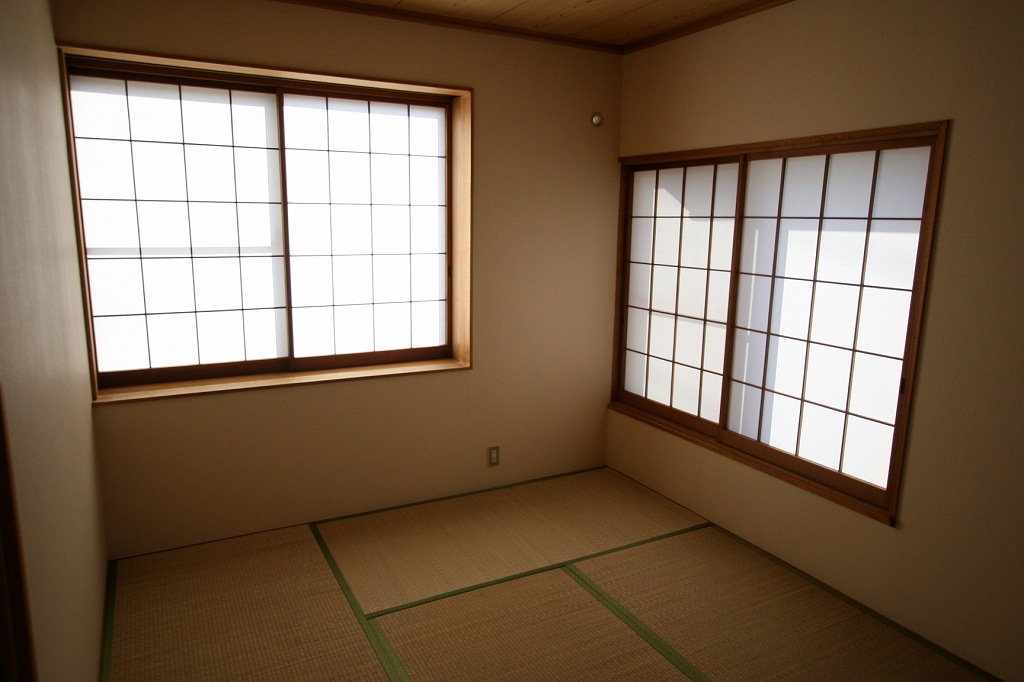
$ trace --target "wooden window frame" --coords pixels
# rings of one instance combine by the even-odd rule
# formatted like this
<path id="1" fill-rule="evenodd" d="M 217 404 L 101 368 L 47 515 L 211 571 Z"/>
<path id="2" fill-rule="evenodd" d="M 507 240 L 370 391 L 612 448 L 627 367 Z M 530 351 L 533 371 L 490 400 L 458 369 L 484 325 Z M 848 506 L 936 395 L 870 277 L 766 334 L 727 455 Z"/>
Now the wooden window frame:
<path id="1" fill-rule="evenodd" d="M 101 403 L 344 380 L 471 368 L 471 275 L 472 89 L 466 88 L 392 82 L 342 76 L 67 46 L 58 49 L 60 59 L 82 285 L 94 402 Z M 365 98 L 371 101 L 440 106 L 446 110 L 446 221 L 446 340 L 442 346 L 312 357 L 293 357 L 290 328 L 288 357 L 259 360 L 99 373 L 97 365 L 83 223 L 71 115 L 69 74 L 255 90 L 278 94 L 278 109 L 284 94 Z M 284 256 L 286 289 L 289 285 L 287 238 Z M 281 210 L 287 214 L 287 197 L 282 193 Z M 284 156 L 285 140 L 280 139 L 280 153 Z M 286 302 L 286 313 L 290 321 L 291 303 Z M 283 119 L 279 116 L 279 129 L 283 129 Z M 285 171 L 282 163 L 282 192 Z"/>
<path id="2" fill-rule="evenodd" d="M 926 288 L 939 199 L 943 161 L 949 121 L 935 122 L 751 144 L 620 158 L 621 169 L 619 251 L 611 409 L 673 434 L 887 524 L 895 525 L 897 512 L 915 375 L 926 301 Z M 746 167 L 753 160 L 875 150 L 930 146 L 931 154 L 927 176 L 906 340 L 887 487 L 882 489 L 727 430 L 739 271 Z M 726 333 L 725 361 L 720 420 L 716 423 L 703 420 L 625 390 L 625 338 L 629 267 L 629 253 L 633 174 L 640 171 L 688 166 L 738 162 L 739 166 L 729 311 Z"/>

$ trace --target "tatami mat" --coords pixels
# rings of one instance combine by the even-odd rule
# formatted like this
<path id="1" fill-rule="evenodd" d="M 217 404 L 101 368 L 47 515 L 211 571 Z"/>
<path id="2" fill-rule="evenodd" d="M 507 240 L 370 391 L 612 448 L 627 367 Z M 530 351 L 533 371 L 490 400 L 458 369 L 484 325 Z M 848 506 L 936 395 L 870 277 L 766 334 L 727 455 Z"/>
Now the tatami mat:
<path id="1" fill-rule="evenodd" d="M 707 528 L 579 563 L 578 569 L 660 635 L 683 656 L 713 680 L 954 680 L 978 678 L 946 657 L 716 529 Z"/>
<path id="2" fill-rule="evenodd" d="M 370 614 L 651 538 L 701 524 L 704 520 L 661 496 L 608 468 L 578 474 L 324 523 L 317 526 L 363 609 Z"/>
<path id="3" fill-rule="evenodd" d="M 428 681 L 481 680 L 687 680 L 685 676 L 561 570 L 553 570 L 382 616 L 378 620 L 411 679 Z"/>
<path id="4" fill-rule="evenodd" d="M 384 669 L 362 631 L 308 526 L 301 526 L 118 561 L 108 679 L 116 681 L 283 680 L 387 680 Z"/>

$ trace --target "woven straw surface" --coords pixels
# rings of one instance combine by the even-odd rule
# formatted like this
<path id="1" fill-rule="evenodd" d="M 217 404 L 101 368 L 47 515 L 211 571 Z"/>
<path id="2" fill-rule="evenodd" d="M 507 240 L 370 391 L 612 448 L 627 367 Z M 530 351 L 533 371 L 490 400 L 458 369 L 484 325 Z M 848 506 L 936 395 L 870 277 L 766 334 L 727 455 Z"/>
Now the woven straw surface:
<path id="1" fill-rule="evenodd" d="M 686 680 L 684 676 L 637 635 L 589 595 L 561 570 L 552 570 L 379 617 L 379 621 L 412 680 Z"/>
<path id="2" fill-rule="evenodd" d="M 697 525 L 704 519 L 608 468 L 574 475 L 325 523 L 319 529 L 365 612 L 371 613 L 562 562 Z"/>
<path id="3" fill-rule="evenodd" d="M 111 673 L 110 680 L 198 681 L 203 680 L 363 680 L 386 679 L 383 669 L 361 629 L 308 527 L 300 526 L 119 561 L 117 575 Z"/>
<path id="4" fill-rule="evenodd" d="M 892 628 L 836 596 L 715 529 L 707 528 L 580 563 L 579 569 L 669 642 L 678 652 L 714 680 L 947 680 L 976 679 L 971 673 L 935 651 Z"/>

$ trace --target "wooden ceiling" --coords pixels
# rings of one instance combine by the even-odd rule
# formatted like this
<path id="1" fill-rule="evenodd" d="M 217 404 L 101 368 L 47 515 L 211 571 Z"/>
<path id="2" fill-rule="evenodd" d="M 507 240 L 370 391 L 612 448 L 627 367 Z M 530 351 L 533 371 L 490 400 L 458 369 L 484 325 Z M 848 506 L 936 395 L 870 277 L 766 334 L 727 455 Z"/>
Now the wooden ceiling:
<path id="1" fill-rule="evenodd" d="M 323 7 L 345 11 L 468 29 L 515 35 L 616 52 L 629 52 L 743 17 L 792 0 L 358 0 L 281 0 L 286 2 Z"/>

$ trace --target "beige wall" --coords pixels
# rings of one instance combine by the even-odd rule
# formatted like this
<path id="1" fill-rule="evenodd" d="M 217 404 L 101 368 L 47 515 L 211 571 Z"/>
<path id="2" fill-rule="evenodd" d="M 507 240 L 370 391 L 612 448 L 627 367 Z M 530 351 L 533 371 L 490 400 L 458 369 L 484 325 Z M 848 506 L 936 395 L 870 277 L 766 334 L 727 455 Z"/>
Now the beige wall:
<path id="1" fill-rule="evenodd" d="M 740 143 L 951 118 L 952 122 L 898 524 L 892 529 L 616 413 L 609 416 L 608 462 L 892 618 L 1002 677 L 1024 680 L 1024 657 L 1018 640 L 1024 629 L 1024 454 L 1019 399 L 1023 376 L 1020 350 L 1024 319 L 1021 314 L 1024 195 L 1020 188 L 1024 154 L 1024 5 L 1015 0 L 797 0 L 776 9 L 625 57 L 621 153 L 630 155 Z"/>
<path id="2" fill-rule="evenodd" d="M 95 407 L 94 416 L 110 553 L 117 557 L 596 466 L 603 463 L 613 310 L 618 175 L 617 162 L 620 58 L 615 55 L 560 47 L 538 42 L 430 27 L 262 0 L 165 1 L 109 0 L 54 0 L 54 31 L 61 42 L 353 75 L 474 88 L 473 369 L 453 373 L 359 381 Z M 502 463 L 497 469 L 485 466 L 487 446 L 501 445 Z M 609 120 L 601 129 L 590 125 L 590 113 L 603 110 Z"/>
<path id="3" fill-rule="evenodd" d="M 39 678 L 43 681 L 95 680 L 98 673 L 104 599 L 105 557 L 92 438 L 89 388 L 63 118 L 56 54 L 47 0 L 5 0 L 0 17 L 0 209 L 0 373 L 7 412 L 9 440 Z"/>

